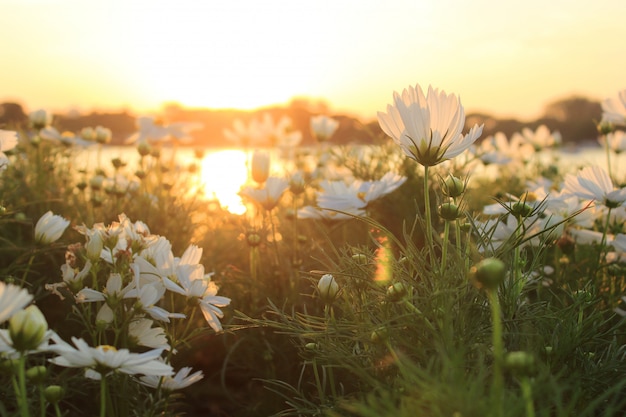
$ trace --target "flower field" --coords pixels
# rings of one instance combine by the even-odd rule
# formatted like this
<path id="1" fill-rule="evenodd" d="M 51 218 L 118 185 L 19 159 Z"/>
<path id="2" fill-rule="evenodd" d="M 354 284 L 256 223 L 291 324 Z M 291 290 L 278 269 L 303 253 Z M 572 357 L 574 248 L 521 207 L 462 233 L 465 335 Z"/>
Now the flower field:
<path id="1" fill-rule="evenodd" d="M 134 160 L 102 158 L 112 133 L 100 125 L 77 132 L 59 132 L 47 111 L 31 112 L 28 125 L 2 127 L 0 142 L 0 416 L 299 416 L 358 417 L 399 416 L 510 417 L 622 416 L 626 411 L 626 187 L 616 168 L 625 146 L 626 91 L 605 100 L 597 137 L 607 154 L 605 164 L 563 167 L 556 162 L 561 135 L 542 126 L 513 134 L 482 137 L 482 124 L 465 131 L 465 111 L 456 95 L 416 85 L 397 93 L 377 118 L 385 136 L 381 146 L 332 146 L 338 122 L 325 114 L 310 119 L 317 146 L 300 148 L 301 133 L 290 129 L 289 119 L 237 122 L 225 135 L 246 154 L 247 180 L 238 191 L 246 209 L 235 215 L 218 199 L 205 195 L 197 177 L 204 155 L 199 150 L 191 163 L 176 158 L 193 123 L 161 123 L 141 117 L 127 145 L 133 149 Z M 96 153 L 95 163 L 86 164 L 80 158 L 86 146 Z"/>

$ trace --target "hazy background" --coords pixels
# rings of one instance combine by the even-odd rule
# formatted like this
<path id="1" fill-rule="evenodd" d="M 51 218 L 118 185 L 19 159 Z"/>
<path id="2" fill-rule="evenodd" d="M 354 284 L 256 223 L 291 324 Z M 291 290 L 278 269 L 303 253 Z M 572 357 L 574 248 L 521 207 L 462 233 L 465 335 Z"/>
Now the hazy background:
<path id="1" fill-rule="evenodd" d="M 0 101 L 17 101 L 29 110 L 41 107 L 56 111 L 130 110 L 141 113 L 159 109 L 165 101 L 192 107 L 248 109 L 287 102 L 296 95 L 327 101 L 331 109 L 370 119 L 391 101 L 392 92 L 411 84 L 431 85 L 459 94 L 467 110 L 487 112 L 501 117 L 534 118 L 540 115 L 545 104 L 559 98 L 575 95 L 601 100 L 626 87 L 624 76 L 626 57 L 626 2 L 621 0 L 569 1 L 527 0 L 521 3 L 490 0 L 285 1 L 139 0 L 1 0 L 0 5 L 0 35 L 3 59 L 0 81 Z"/>

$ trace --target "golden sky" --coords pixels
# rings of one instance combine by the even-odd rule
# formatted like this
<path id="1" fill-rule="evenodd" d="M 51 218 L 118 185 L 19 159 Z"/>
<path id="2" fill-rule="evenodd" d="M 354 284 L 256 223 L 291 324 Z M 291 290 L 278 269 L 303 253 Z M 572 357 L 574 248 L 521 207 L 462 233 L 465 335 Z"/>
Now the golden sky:
<path id="1" fill-rule="evenodd" d="M 626 88 L 626 0 L 527 0 L 521 1 L 471 0 L 262 0 L 0 0 L 0 37 L 3 47 L 0 82 L 0 101 L 18 100 L 30 111 L 41 107 L 61 112 L 74 108 L 84 111 L 130 109 L 141 113 L 159 109 L 164 102 L 178 102 L 185 106 L 216 108 L 250 108 L 287 102 L 296 95 L 326 100 L 333 111 L 347 111 L 366 118 L 373 117 L 391 101 L 393 91 L 418 83 L 458 94 L 467 111 L 480 110 L 500 116 L 537 117 L 548 102 L 576 94 L 600 100 Z"/>

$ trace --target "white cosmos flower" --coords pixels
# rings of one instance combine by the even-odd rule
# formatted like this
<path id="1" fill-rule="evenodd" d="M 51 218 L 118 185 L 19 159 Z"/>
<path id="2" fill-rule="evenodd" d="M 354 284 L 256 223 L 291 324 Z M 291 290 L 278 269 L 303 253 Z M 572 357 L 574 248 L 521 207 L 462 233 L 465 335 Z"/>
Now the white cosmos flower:
<path id="1" fill-rule="evenodd" d="M 156 304 L 163 298 L 166 289 L 164 285 L 159 281 L 137 287 L 136 286 L 125 294 L 125 298 L 137 297 L 137 302 L 135 307 L 142 310 L 155 320 L 161 321 L 169 323 L 171 318 L 186 318 L 185 314 L 179 313 L 171 313 L 160 307 Z"/>
<path id="2" fill-rule="evenodd" d="M 586 167 L 579 171 L 577 175 L 567 174 L 564 180 L 564 184 L 563 193 L 574 195 L 582 199 L 593 200 L 597 201 L 609 208 L 615 208 L 623 205 L 626 200 L 626 188 L 616 189 L 611 179 L 608 174 L 604 169 L 597 166 Z"/>
<path id="3" fill-rule="evenodd" d="M 182 122 L 167 124 L 162 123 L 151 116 L 139 116 L 136 121 L 137 132 L 130 136 L 124 143 L 131 144 L 137 142 L 149 142 L 154 143 L 172 141 L 189 142 L 192 138 L 190 133 L 195 130 L 201 129 L 203 125 L 199 123 L 186 122 Z"/>
<path id="4" fill-rule="evenodd" d="M 303 208 L 298 213 L 298 218 L 344 219 L 353 217 L 349 215 L 361 216 L 366 214 L 365 208 L 373 201 L 378 199 L 394 191 L 406 181 L 406 177 L 401 176 L 388 171 L 380 180 L 370 181 L 352 180 L 347 182 L 343 181 L 323 181 L 319 184 L 322 190 L 317 194 L 317 205 L 318 209 L 312 208 Z"/>
<path id="5" fill-rule="evenodd" d="M 482 133 L 483 126 L 474 125 L 466 136 L 461 133 L 465 123 L 465 116 L 464 109 L 459 100 L 453 93 L 449 95 L 430 86 L 425 96 L 420 85 L 403 89 L 402 95 L 394 91 L 394 105 L 388 105 L 386 113 L 378 111 L 378 121 L 383 131 L 392 138 L 402 149 L 406 155 L 424 166 L 432 166 L 457 156 L 470 147 Z"/>
<path id="6" fill-rule="evenodd" d="M 103 345 L 91 348 L 83 339 L 72 337 L 75 348 L 57 336 L 53 338 L 54 344 L 49 346 L 48 350 L 57 353 L 57 357 L 50 359 L 50 362 L 62 367 L 81 368 L 89 369 L 105 376 L 112 372 L 117 371 L 131 375 L 139 374 L 144 375 L 169 376 L 173 373 L 172 367 L 159 359 L 163 349 L 155 349 L 142 353 L 133 353 L 126 349 L 117 349 L 113 346 Z"/>
<path id="7" fill-rule="evenodd" d="M 0 323 L 4 322 L 17 312 L 21 310 L 32 301 L 33 297 L 28 291 L 18 286 L 11 284 L 7 284 L 1 281 L 0 282 Z"/>
<path id="8" fill-rule="evenodd" d="M 203 377 L 202 371 L 197 371 L 190 375 L 192 368 L 190 367 L 182 367 L 175 375 L 171 376 L 160 377 L 151 375 L 149 376 L 143 376 L 139 378 L 141 383 L 152 388 L 159 388 L 168 391 L 173 391 L 183 389 L 201 380 Z"/>
<path id="9" fill-rule="evenodd" d="M 154 322 L 152 320 L 145 318 L 138 318 L 129 323 L 129 337 L 134 340 L 137 345 L 153 348 L 159 348 L 170 351 L 170 346 L 163 328 L 159 327 L 152 327 Z"/>
<path id="10" fill-rule="evenodd" d="M 619 92 L 616 97 L 607 98 L 601 103 L 603 112 L 601 123 L 610 123 L 618 125 L 626 125 L 626 89 Z"/>
<path id="11" fill-rule="evenodd" d="M 618 130 L 599 137 L 599 142 L 603 145 L 607 145 L 609 149 L 618 154 L 626 151 L 626 131 Z"/>
<path id="12" fill-rule="evenodd" d="M 0 329 L 0 357 L 16 359 L 24 353 L 15 349 L 10 333 L 9 329 Z M 45 352 L 49 350 L 50 345 L 49 343 L 56 334 L 53 330 L 46 330 L 38 346 L 28 350 L 29 353 Z"/>
<path id="13" fill-rule="evenodd" d="M 37 221 L 35 228 L 35 240 L 40 243 L 45 244 L 53 243 L 58 240 L 69 225 L 70 221 L 58 215 L 54 215 L 52 211 L 48 211 Z"/>
<path id="14" fill-rule="evenodd" d="M 253 202 L 260 205 L 264 208 L 269 211 L 275 208 L 283 194 L 289 187 L 289 183 L 286 179 L 278 177 L 269 177 L 266 181 L 263 188 L 245 187 L 241 190 L 239 194 L 247 198 Z"/>
<path id="15" fill-rule="evenodd" d="M 4 130 L 0 129 L 0 172 L 7 168 L 9 161 L 8 157 L 4 152 L 11 150 L 17 145 L 18 141 L 18 136 L 17 132 L 13 131 Z"/>
<path id="16" fill-rule="evenodd" d="M 214 282 L 208 282 L 206 291 L 203 297 L 199 299 L 199 304 L 204 317 L 207 322 L 214 331 L 218 332 L 222 330 L 222 326 L 219 319 L 224 317 L 224 315 L 220 307 L 225 307 L 229 305 L 231 301 L 229 298 L 221 296 L 217 296 L 218 288 Z"/>
<path id="17" fill-rule="evenodd" d="M 562 140 L 561 134 L 557 131 L 551 132 L 546 125 L 539 125 L 535 131 L 527 127 L 522 129 L 521 133 L 517 132 L 512 135 L 512 141 L 518 141 L 532 145 L 536 151 L 543 149 L 560 145 Z"/>
<path id="18" fill-rule="evenodd" d="M 339 121 L 325 115 L 319 115 L 311 117 L 310 122 L 310 126 L 314 136 L 320 142 L 326 141 L 331 138 L 334 133 L 335 133 L 339 126 Z"/>

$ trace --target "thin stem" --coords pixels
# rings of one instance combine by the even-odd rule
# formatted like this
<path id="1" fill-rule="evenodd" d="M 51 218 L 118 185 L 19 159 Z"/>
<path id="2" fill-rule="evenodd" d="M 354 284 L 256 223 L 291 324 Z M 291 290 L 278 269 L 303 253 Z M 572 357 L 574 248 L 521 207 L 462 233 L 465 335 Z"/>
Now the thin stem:
<path id="1" fill-rule="evenodd" d="M 492 395 L 494 403 L 494 416 L 502 416 L 503 392 L 504 385 L 502 368 L 504 351 L 503 342 L 502 338 L 503 334 L 501 318 L 501 312 L 497 289 L 488 289 L 487 294 L 490 305 L 492 320 L 492 340 L 494 361 L 493 376 Z"/>
<path id="2" fill-rule="evenodd" d="M 441 264 L 441 268 L 440 269 L 442 273 L 444 272 L 447 259 L 447 252 L 449 237 L 449 228 L 450 228 L 449 224 L 450 222 L 446 220 L 444 223 L 444 234 L 442 246 Z"/>
<path id="3" fill-rule="evenodd" d="M 100 417 L 106 417 L 106 395 L 107 391 L 106 382 L 106 376 L 101 374 L 100 393 Z"/>
<path id="4" fill-rule="evenodd" d="M 30 417 L 26 392 L 26 380 L 25 376 L 26 356 L 23 352 L 18 360 L 17 379 L 16 394 L 21 417 Z"/>
<path id="5" fill-rule="evenodd" d="M 526 411 L 526 417 L 535 417 L 535 413 L 532 395 L 532 389 L 529 377 L 524 377 L 521 381 L 521 385 Z"/>
<path id="6" fill-rule="evenodd" d="M 324 390 L 321 383 L 318 370 L 317 367 L 316 359 L 313 359 L 312 364 L 315 379 L 319 397 L 320 397 L 320 402 L 322 405 L 325 401 L 325 397 Z"/>
<path id="7" fill-rule="evenodd" d="M 434 256 L 433 240 L 432 231 L 432 227 L 431 211 L 429 193 L 429 167 L 425 165 L 424 180 L 424 193 L 425 215 L 425 231 L 427 244 L 432 258 Z"/>

